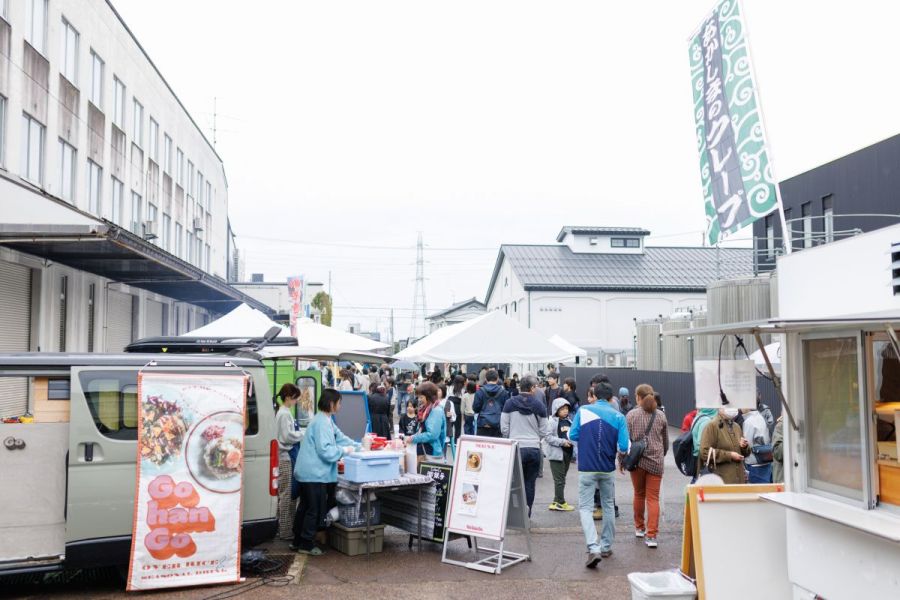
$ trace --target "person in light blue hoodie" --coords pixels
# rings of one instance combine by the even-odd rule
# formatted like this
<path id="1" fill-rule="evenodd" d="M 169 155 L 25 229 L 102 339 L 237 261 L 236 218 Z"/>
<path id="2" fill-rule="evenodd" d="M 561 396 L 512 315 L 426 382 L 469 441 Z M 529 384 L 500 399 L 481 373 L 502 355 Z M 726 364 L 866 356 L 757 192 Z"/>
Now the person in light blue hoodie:
<path id="1" fill-rule="evenodd" d="M 436 385 L 430 382 L 424 382 L 417 387 L 415 393 L 418 398 L 418 418 L 420 425 L 419 433 L 405 439 L 407 444 L 417 444 L 418 453 L 418 460 L 442 461 L 444 457 L 444 446 L 447 434 L 447 418 L 438 403 L 439 389 Z"/>
<path id="2" fill-rule="evenodd" d="M 294 476 L 300 484 L 300 499 L 294 521 L 294 538 L 290 548 L 300 553 L 318 556 L 325 552 L 315 544 L 315 535 L 323 524 L 327 511 L 327 485 L 337 483 L 337 463 L 344 456 L 357 450 L 359 446 L 356 442 L 341 432 L 334 423 L 332 416 L 340 410 L 341 394 L 336 389 L 327 388 L 322 391 L 318 404 L 318 411 L 309 424 L 298 454 L 294 470 Z"/>

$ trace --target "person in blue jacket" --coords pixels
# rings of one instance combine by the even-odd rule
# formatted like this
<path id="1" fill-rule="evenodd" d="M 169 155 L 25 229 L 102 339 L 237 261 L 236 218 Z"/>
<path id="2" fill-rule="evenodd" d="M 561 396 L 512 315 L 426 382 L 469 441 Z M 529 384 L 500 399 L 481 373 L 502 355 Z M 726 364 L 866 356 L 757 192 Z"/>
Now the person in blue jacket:
<path id="1" fill-rule="evenodd" d="M 607 401 L 612 395 L 609 383 L 598 383 L 591 392 L 598 399 L 595 404 L 584 405 L 577 411 L 568 435 L 570 440 L 578 443 L 579 497 L 579 514 L 587 545 L 588 557 L 585 567 L 594 568 L 604 558 L 612 554 L 612 545 L 615 535 L 614 518 L 604 518 L 599 545 L 597 541 L 597 532 L 592 515 L 594 504 L 594 489 L 599 485 L 603 514 L 609 516 L 614 514 L 616 456 L 629 450 L 629 436 L 624 415 L 612 407 Z"/>
<path id="2" fill-rule="evenodd" d="M 315 544 L 315 534 L 323 526 L 327 510 L 327 491 L 329 485 L 337 482 L 337 463 L 344 456 L 358 450 L 358 444 L 340 431 L 331 417 L 340 410 L 341 394 L 335 389 L 327 388 L 322 391 L 318 404 L 318 411 L 309 424 L 298 454 L 293 474 L 299 483 L 299 502 L 294 521 L 292 551 L 317 556 L 325 552 Z"/>
<path id="3" fill-rule="evenodd" d="M 407 444 L 415 443 L 422 452 L 417 452 L 419 460 L 440 461 L 444 459 L 444 446 L 447 434 L 447 420 L 443 411 L 438 404 L 439 388 L 431 382 L 424 382 L 417 387 L 415 393 L 419 401 L 418 408 L 419 432 L 412 436 L 405 439 Z"/>

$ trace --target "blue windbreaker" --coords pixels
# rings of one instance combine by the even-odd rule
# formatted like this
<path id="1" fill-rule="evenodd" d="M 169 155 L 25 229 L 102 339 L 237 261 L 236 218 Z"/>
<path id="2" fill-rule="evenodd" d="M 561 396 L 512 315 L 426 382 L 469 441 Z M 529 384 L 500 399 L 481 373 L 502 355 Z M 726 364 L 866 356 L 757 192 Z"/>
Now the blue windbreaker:
<path id="1" fill-rule="evenodd" d="M 624 415 L 617 411 L 605 401 L 598 401 L 593 404 L 581 406 L 576 413 L 568 436 L 570 440 L 578 443 L 578 472 L 598 472 L 605 473 L 614 472 L 616 468 L 615 460 L 617 451 L 626 452 L 629 447 L 629 436 Z"/>
<path id="2" fill-rule="evenodd" d="M 356 442 L 341 432 L 334 423 L 331 417 L 323 412 L 319 412 L 313 417 L 308 426 L 299 450 L 293 473 L 296 480 L 302 482 L 332 483 L 337 481 L 337 462 L 343 457 L 343 448 L 348 446 L 359 447 Z"/>
<path id="3" fill-rule="evenodd" d="M 414 435 L 411 440 L 418 445 L 420 443 L 425 445 L 425 454 L 432 456 L 442 456 L 444 453 L 444 445 L 447 435 L 446 427 L 447 421 L 442 407 L 435 405 L 429 414 L 424 423 L 423 431 Z"/>

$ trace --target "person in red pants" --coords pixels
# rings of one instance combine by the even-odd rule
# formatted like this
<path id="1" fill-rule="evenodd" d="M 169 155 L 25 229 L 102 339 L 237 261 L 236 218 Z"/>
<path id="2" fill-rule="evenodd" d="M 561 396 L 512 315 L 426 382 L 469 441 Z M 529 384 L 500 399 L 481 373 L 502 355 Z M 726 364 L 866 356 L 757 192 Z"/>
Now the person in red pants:
<path id="1" fill-rule="evenodd" d="M 657 408 L 653 387 L 643 383 L 635 389 L 637 405 L 626 414 L 626 422 L 632 444 L 646 438 L 646 447 L 636 469 L 630 472 L 634 490 L 634 509 L 635 537 L 644 538 L 648 548 L 656 548 L 659 519 L 659 495 L 664 467 L 664 457 L 669 448 L 668 429 L 665 413 Z"/>

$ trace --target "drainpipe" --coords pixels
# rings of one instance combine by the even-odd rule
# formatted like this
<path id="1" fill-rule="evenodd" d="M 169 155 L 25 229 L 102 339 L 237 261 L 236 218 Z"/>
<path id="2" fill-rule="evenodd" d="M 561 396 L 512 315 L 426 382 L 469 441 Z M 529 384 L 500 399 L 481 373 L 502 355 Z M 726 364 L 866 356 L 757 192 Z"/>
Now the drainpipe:
<path id="1" fill-rule="evenodd" d="M 531 328 L 531 292 L 529 289 L 527 299 L 528 297 L 528 327 Z"/>

